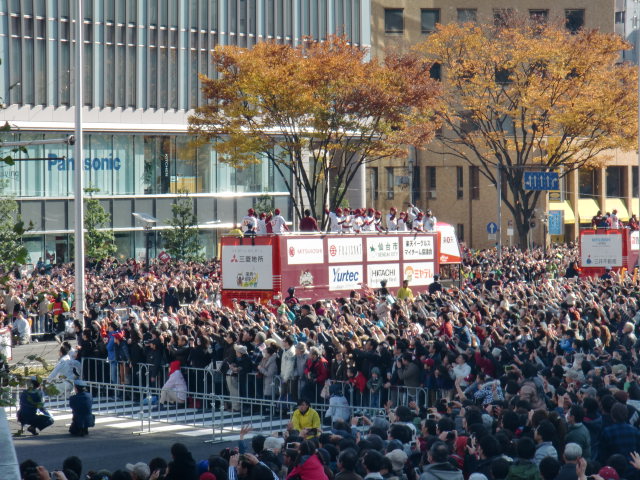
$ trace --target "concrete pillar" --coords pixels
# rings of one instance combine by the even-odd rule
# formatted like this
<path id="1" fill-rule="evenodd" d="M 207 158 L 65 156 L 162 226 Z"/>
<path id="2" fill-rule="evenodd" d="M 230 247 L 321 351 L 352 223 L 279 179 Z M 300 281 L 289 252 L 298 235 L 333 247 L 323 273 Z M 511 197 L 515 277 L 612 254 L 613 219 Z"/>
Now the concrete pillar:
<path id="1" fill-rule="evenodd" d="M 597 191 L 597 198 L 599 205 L 600 210 L 602 210 L 603 214 L 605 213 L 607 192 L 606 191 L 606 168 L 602 167 L 597 169 L 596 173 Z"/>
<path id="2" fill-rule="evenodd" d="M 623 184 L 623 197 L 625 201 L 626 206 L 630 217 L 633 212 L 632 198 L 633 188 L 633 168 L 630 164 L 625 167 L 625 172 Z"/>
<path id="3" fill-rule="evenodd" d="M 358 169 L 348 189 L 346 196 L 349 202 L 350 208 L 360 208 L 367 207 L 366 182 L 366 165 L 361 165 Z"/>
<path id="4" fill-rule="evenodd" d="M 568 200 L 573 210 L 576 221 L 571 235 L 574 240 L 578 238 L 579 232 L 579 222 L 580 222 L 578 206 L 579 192 L 579 170 L 574 170 L 567 175 L 565 193 L 565 199 Z"/>

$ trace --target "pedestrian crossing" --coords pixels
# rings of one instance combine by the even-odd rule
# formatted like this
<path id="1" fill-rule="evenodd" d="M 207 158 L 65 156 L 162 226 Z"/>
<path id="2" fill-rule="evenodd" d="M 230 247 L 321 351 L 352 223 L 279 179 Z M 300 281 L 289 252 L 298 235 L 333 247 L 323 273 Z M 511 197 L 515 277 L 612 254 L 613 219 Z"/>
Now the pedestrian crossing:
<path id="1" fill-rule="evenodd" d="M 129 432 L 133 434 L 151 434 L 172 433 L 188 437 L 202 437 L 203 439 L 223 442 L 238 441 L 241 427 L 251 425 L 255 434 L 269 435 L 277 431 L 285 430 L 290 419 L 258 414 L 249 414 L 245 415 L 235 412 L 217 410 L 213 411 L 193 408 L 174 408 L 156 411 L 153 406 L 142 406 L 137 402 L 123 400 L 111 399 L 98 402 L 94 400 L 93 411 L 96 417 L 96 428 L 105 428 L 120 432 Z M 52 399 L 45 406 L 58 425 L 63 424 L 67 427 L 70 423 L 72 416 L 64 401 Z M 15 418 L 15 407 L 11 411 L 5 408 L 9 417 Z"/>

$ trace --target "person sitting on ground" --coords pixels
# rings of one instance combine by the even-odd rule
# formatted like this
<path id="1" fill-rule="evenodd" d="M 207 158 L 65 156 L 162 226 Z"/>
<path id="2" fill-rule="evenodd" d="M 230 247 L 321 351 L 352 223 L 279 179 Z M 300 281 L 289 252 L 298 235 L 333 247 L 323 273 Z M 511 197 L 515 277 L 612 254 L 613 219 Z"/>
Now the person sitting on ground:
<path id="1" fill-rule="evenodd" d="M 297 403 L 298 407 L 293 413 L 289 429 L 297 430 L 302 438 L 313 438 L 320 435 L 321 421 L 317 411 L 310 407 L 310 403 L 304 399 L 300 399 Z"/>

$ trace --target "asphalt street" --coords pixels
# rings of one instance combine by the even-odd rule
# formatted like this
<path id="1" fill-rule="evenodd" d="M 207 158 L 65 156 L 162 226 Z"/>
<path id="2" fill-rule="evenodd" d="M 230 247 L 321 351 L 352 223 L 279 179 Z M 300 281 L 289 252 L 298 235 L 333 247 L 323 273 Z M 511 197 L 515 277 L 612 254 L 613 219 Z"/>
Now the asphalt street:
<path id="1" fill-rule="evenodd" d="M 205 443 L 206 437 L 195 437 L 181 436 L 175 433 L 153 433 L 146 435 L 134 434 L 135 428 L 117 429 L 98 426 L 90 430 L 89 436 L 81 438 L 68 435 L 68 421 L 60 420 L 37 436 L 33 436 L 27 432 L 21 437 L 14 438 L 14 443 L 19 463 L 30 458 L 49 469 L 59 470 L 65 457 L 76 454 L 84 464 L 83 472 L 105 468 L 111 471 L 124 467 L 127 463 L 148 462 L 155 457 L 161 457 L 168 461 L 171 459 L 170 450 L 172 444 L 178 442 L 185 444 L 192 453 L 196 461 L 207 459 L 211 454 L 218 453 L 224 448 L 238 444 L 228 442 L 215 444 Z M 19 428 L 14 413 L 9 424 L 13 433 Z"/>

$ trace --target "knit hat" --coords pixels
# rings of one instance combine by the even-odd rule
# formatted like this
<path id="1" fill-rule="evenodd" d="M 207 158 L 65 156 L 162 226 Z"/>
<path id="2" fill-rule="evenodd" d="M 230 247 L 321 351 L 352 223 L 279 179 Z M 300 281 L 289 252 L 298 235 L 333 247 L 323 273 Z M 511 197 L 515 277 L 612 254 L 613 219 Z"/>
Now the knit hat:
<path id="1" fill-rule="evenodd" d="M 603 467 L 599 470 L 598 475 L 602 477 L 605 480 L 618 480 L 620 479 L 619 475 L 615 469 L 609 466 L 604 466 L 606 467 Z"/>
<path id="2" fill-rule="evenodd" d="M 181 364 L 179 360 L 178 362 L 177 360 L 170 363 L 169 373 L 170 375 L 181 368 Z"/>
<path id="3" fill-rule="evenodd" d="M 242 355 L 246 355 L 248 352 L 247 347 L 243 345 L 235 345 L 234 348 L 234 350 Z"/>
<path id="4" fill-rule="evenodd" d="M 215 475 L 213 473 L 209 472 L 205 472 L 200 475 L 199 480 L 217 480 Z"/>
<path id="5" fill-rule="evenodd" d="M 402 470 L 404 466 L 408 459 L 407 454 L 402 450 L 398 450 L 396 449 L 386 454 L 386 457 L 390 460 L 392 465 L 392 469 L 397 472 Z"/>

